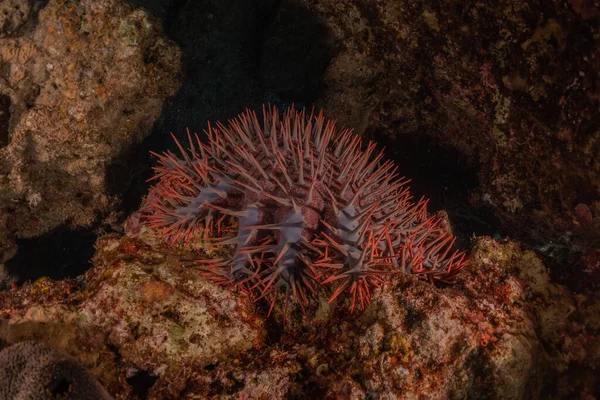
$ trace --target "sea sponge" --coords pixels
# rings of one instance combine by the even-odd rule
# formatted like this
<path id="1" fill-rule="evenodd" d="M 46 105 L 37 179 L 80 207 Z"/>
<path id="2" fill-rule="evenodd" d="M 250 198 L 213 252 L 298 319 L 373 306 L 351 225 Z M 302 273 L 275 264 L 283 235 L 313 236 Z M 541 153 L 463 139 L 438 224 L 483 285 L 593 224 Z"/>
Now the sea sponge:
<path id="1" fill-rule="evenodd" d="M 249 292 L 257 299 L 265 298 L 273 304 L 279 294 L 293 298 L 303 307 L 321 287 L 333 285 L 330 303 L 345 291 L 350 293 L 352 311 L 358 303 L 362 308 L 368 303 L 372 289 L 383 284 L 385 275 L 396 272 L 419 275 L 433 281 L 451 281 L 465 264 L 465 254 L 452 249 L 455 238 L 441 227 L 438 220 L 427 215 L 425 199 L 413 202 L 407 186 L 408 180 L 398 177 L 396 166 L 370 141 L 364 148 L 361 138 L 348 129 L 337 129 L 335 121 L 325 120 L 323 114 L 289 108 L 280 113 L 276 107 L 264 107 L 262 124 L 255 113 L 248 110 L 229 122 L 228 128 L 219 122 L 214 129 L 209 123 L 206 143 L 188 133 L 189 149 L 185 149 L 173 136 L 181 154 L 177 155 L 170 151 L 154 155 L 158 158 L 153 185 L 142 209 L 145 216 L 145 224 L 156 231 L 171 245 L 179 243 L 186 247 L 201 244 L 210 248 L 233 246 L 233 256 L 222 259 L 200 259 L 196 261 L 205 276 L 219 283 L 233 284 Z"/>
<path id="2" fill-rule="evenodd" d="M 112 399 L 107 392 L 86 369 L 74 359 L 43 344 L 31 341 L 16 343 L 0 351 L 0 400 L 43 400 L 54 399 L 93 400 Z"/>

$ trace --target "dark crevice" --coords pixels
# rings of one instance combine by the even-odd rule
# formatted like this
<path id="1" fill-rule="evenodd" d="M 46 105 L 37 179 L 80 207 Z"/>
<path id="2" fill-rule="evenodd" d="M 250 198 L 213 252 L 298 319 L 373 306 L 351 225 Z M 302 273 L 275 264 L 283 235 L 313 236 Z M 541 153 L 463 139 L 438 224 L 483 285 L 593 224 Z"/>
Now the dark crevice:
<path id="1" fill-rule="evenodd" d="M 269 16 L 270 24 L 264 31 L 264 36 L 261 50 L 256 52 L 260 59 L 259 67 L 261 85 L 266 91 L 275 95 L 276 99 L 286 104 L 295 103 L 299 105 L 313 106 L 322 88 L 323 75 L 327 67 L 336 54 L 336 49 L 328 40 L 331 36 L 322 22 L 314 18 L 310 10 L 302 6 L 286 3 L 276 14 Z"/>
<path id="2" fill-rule="evenodd" d="M 17 284 L 22 284 L 28 281 L 32 282 L 42 277 L 48 277 L 56 280 L 76 277 L 87 271 L 91 265 L 90 261 L 95 253 L 94 244 L 97 236 L 89 229 L 70 230 L 66 228 L 60 228 L 33 239 L 17 239 L 18 253 L 5 264 L 8 274 L 15 279 Z"/>
<path id="3" fill-rule="evenodd" d="M 504 235 L 500 221 L 491 208 L 473 206 L 469 200 L 469 194 L 475 190 L 479 184 L 476 167 L 469 164 L 464 156 L 458 151 L 438 143 L 433 138 L 422 135 L 399 135 L 393 138 L 382 132 L 367 131 L 367 135 L 378 143 L 380 148 L 385 147 L 387 156 L 397 164 L 399 174 L 411 180 L 409 184 L 411 192 L 416 201 L 423 196 L 429 199 L 428 210 L 431 213 L 441 210 L 447 211 L 453 231 L 458 239 L 457 245 L 463 249 L 468 248 L 473 235 L 500 238 Z"/>
<path id="4" fill-rule="evenodd" d="M 277 320 L 277 318 L 271 317 L 270 318 L 266 318 L 265 322 L 266 334 L 266 343 L 270 345 L 276 344 L 280 342 L 284 332 L 285 328 L 281 321 Z"/>
<path id="5" fill-rule="evenodd" d="M 212 363 L 207 365 L 206 365 L 202 368 L 207 371 L 212 371 L 216 369 L 218 365 L 218 363 Z"/>
<path id="6" fill-rule="evenodd" d="M 51 394 L 52 398 L 58 398 L 63 396 L 70 391 L 72 387 L 72 383 L 67 378 L 63 377 L 59 377 L 54 380 L 48 385 L 47 390 Z"/>
<path id="7" fill-rule="evenodd" d="M 7 146 L 10 140 L 9 129 L 10 116 L 11 116 L 10 112 L 11 100 L 9 96 L 4 95 L 0 95 L 0 148 Z"/>
<path id="8" fill-rule="evenodd" d="M 132 387 L 133 392 L 138 398 L 143 399 L 147 399 L 149 391 L 156 381 L 157 381 L 158 377 L 151 375 L 148 371 L 140 370 L 130 377 L 126 378 L 127 383 Z"/>

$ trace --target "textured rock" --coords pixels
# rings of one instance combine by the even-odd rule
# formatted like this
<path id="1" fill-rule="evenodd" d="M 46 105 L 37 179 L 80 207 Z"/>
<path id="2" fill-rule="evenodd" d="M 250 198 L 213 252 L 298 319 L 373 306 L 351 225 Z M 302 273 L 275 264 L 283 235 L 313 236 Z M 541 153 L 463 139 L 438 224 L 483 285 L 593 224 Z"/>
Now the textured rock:
<path id="1" fill-rule="evenodd" d="M 50 0 L 37 15 L 36 24 L 17 36 L 0 38 L 0 140 L 3 146 L 0 151 L 0 250 L 9 249 L 15 237 L 34 237 L 61 226 L 75 227 L 88 226 L 100 218 L 105 218 L 115 207 L 117 190 L 108 171 L 121 153 L 148 134 L 153 121 L 158 117 L 166 98 L 174 94 L 180 83 L 180 52 L 174 45 L 163 38 L 160 26 L 143 11 L 134 9 L 118 0 L 72 2 L 59 0 Z M 22 5 L 24 19 L 26 14 Z"/>
<path id="2" fill-rule="evenodd" d="M 0 37 L 14 35 L 23 25 L 28 19 L 32 10 L 32 4 L 35 9 L 35 2 L 31 0 L 5 0 L 0 3 Z"/>
<path id="3" fill-rule="evenodd" d="M 252 302 L 246 295 L 205 282 L 196 270 L 180 265 L 196 255 L 161 248 L 158 239 L 133 219 L 127 225 L 128 238 L 110 234 L 98 240 L 94 267 L 80 278 L 56 282 L 46 279 L 0 294 L 0 338 L 7 344 L 33 339 L 43 341 L 72 355 L 94 374 L 115 398 L 132 398 L 140 391 L 132 383 L 136 376 L 147 374 L 152 379 L 145 388 L 150 399 L 170 398 L 245 399 L 278 398 L 418 398 L 561 399 L 593 394 L 598 382 L 594 372 L 600 365 L 600 347 L 597 343 L 600 300 L 597 296 L 573 295 L 567 288 L 550 283 L 547 270 L 534 253 L 522 250 L 515 243 L 499 243 L 487 238 L 477 239 L 470 262 L 454 287 L 440 288 L 410 276 L 398 275 L 385 287 L 374 291 L 371 304 L 364 312 L 351 314 L 347 309 L 329 307 L 324 296 L 318 309 L 310 308 L 304 317 L 298 308 L 289 313 L 286 327 L 280 325 L 281 315 L 265 320 L 268 306 Z"/>
<path id="4" fill-rule="evenodd" d="M 111 253 L 124 251 L 134 257 L 138 251 L 136 242 L 116 239 L 99 242 L 99 261 L 110 268 L 101 273 L 104 282 L 88 301 L 81 303 L 79 317 L 86 323 L 110 328 L 108 340 L 129 355 L 130 360 L 143 369 L 150 368 L 156 374 L 161 374 L 154 369 L 162 365 L 166 367 L 178 360 L 192 360 L 196 363 L 208 365 L 230 353 L 234 353 L 252 347 L 253 343 L 260 340 L 262 333 L 257 322 L 249 311 L 254 307 L 247 297 L 224 290 L 218 289 L 212 284 L 198 278 L 197 271 L 183 267 L 174 268 L 174 259 L 162 261 L 160 255 L 155 255 L 153 261 L 146 258 L 128 261 L 117 258 Z"/>
<path id="5" fill-rule="evenodd" d="M 10 317 L 9 324 L 1 325 L 2 336 L 8 343 L 33 338 L 48 340 L 56 347 L 62 347 L 96 372 L 109 389 L 115 390 L 115 394 L 127 394 L 132 388 L 115 389 L 117 369 L 124 377 L 131 368 L 146 371 L 153 376 L 173 375 L 189 364 L 200 366 L 210 365 L 251 348 L 261 342 L 264 334 L 261 321 L 253 315 L 253 304 L 249 299 L 199 279 L 195 270 L 180 266 L 177 258 L 152 251 L 140 242 L 108 236 L 97 243 L 96 267 L 85 274 L 82 280 L 53 282 L 47 279 L 41 279 L 17 292 L 3 293 L 3 308 Z M 114 351 L 127 362 L 115 365 Z M 83 344 L 83 351 L 72 347 L 74 342 Z"/>

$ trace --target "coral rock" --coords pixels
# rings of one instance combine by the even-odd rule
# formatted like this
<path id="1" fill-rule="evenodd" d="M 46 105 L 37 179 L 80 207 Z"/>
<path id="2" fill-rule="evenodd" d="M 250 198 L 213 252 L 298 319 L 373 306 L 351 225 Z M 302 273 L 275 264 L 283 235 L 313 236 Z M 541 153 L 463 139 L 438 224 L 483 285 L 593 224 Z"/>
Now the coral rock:
<path id="1" fill-rule="evenodd" d="M 116 204 L 113 174 L 115 161 L 122 152 L 148 134 L 166 99 L 175 93 L 180 83 L 180 52 L 176 46 L 163 38 L 161 26 L 144 12 L 117 0 L 77 1 L 49 0 L 32 6 L 26 29 L 18 29 L 18 34 L 0 38 L 0 165 L 0 252 L 13 245 L 14 237 L 27 238 L 36 237 L 59 227 L 87 227 L 110 213 Z M 25 2 L 10 1 L 0 7 L 14 7 L 11 12 L 18 14 L 17 2 L 22 13 L 26 13 Z M 13 17 L 4 28 L 16 26 Z"/>

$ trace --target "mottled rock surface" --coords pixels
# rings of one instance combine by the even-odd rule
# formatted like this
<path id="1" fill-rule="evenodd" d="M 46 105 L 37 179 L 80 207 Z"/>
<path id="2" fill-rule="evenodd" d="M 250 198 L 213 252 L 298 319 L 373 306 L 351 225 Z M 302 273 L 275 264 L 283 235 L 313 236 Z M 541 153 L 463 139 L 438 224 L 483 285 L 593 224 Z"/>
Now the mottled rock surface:
<path id="1" fill-rule="evenodd" d="M 180 83 L 180 53 L 177 47 L 163 37 L 160 25 L 141 10 L 136 10 L 119 0 L 77 1 L 51 0 L 36 14 L 27 2 L 11 1 L 1 5 L 11 11 L 2 14 L 0 50 L 0 262 L 6 261 L 14 250 L 14 239 L 35 237 L 59 227 L 77 228 L 91 225 L 115 210 L 120 185 L 110 173 L 112 164 L 117 162 L 121 153 L 148 134 L 166 99 L 175 93 Z M 119 182 L 127 181 L 127 177 L 119 176 Z M 32 18 L 31 23 L 18 18 Z"/>
<path id="2" fill-rule="evenodd" d="M 21 27 L 25 24 L 28 19 L 33 7 L 35 10 L 37 3 L 32 0 L 5 0 L 0 3 L 0 37 L 15 35 Z"/>
<path id="3" fill-rule="evenodd" d="M 195 269 L 182 267 L 178 255 L 158 252 L 141 242 L 116 236 L 106 236 L 97 242 L 96 266 L 79 279 L 54 282 L 48 279 L 41 279 L 18 290 L 0 293 L 5 320 L 0 329 L 2 339 L 9 343 L 26 339 L 44 341 L 64 350 L 77 358 L 98 377 L 114 395 L 120 398 L 131 398 L 135 393 L 125 382 L 126 377 L 135 376 L 138 370 L 156 377 L 170 377 L 186 371 L 189 365 L 201 369 L 246 352 L 264 342 L 264 323 L 254 314 L 254 304 L 247 298 L 199 279 Z"/>
<path id="4" fill-rule="evenodd" d="M 317 299 L 304 315 L 298 310 L 289 310 L 287 325 L 282 325 L 280 308 L 267 320 L 265 305 L 254 303 L 244 294 L 205 282 L 191 266 L 183 266 L 192 255 L 162 248 L 135 220 L 128 221 L 128 238 L 110 234 L 98 240 L 94 267 L 78 279 L 54 282 L 46 279 L 0 294 L 1 319 L 0 338 L 7 344 L 32 339 L 48 343 L 71 354 L 90 370 L 115 398 L 135 398 L 145 392 L 150 399 L 179 398 L 233 399 L 294 398 L 407 398 L 564 399 L 594 394 L 599 384 L 594 371 L 600 364 L 598 309 L 600 300 L 597 296 L 573 295 L 568 289 L 551 283 L 546 269 L 534 252 L 521 250 L 517 244 L 482 238 L 475 243 L 471 263 L 454 287 L 440 288 L 407 275 L 392 277 L 387 286 L 375 292 L 370 306 L 363 312 L 351 314 L 343 307 L 328 306 L 326 299 Z M 151 379 L 140 389 L 135 378 L 146 375 Z"/>

